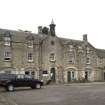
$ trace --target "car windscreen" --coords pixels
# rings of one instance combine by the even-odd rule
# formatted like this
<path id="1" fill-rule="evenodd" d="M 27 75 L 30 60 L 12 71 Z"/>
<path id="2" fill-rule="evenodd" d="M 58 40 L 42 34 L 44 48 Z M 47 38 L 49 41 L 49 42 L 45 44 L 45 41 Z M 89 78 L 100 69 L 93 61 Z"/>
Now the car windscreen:
<path id="1" fill-rule="evenodd" d="M 0 80 L 5 79 L 14 79 L 16 76 L 12 74 L 0 74 Z"/>

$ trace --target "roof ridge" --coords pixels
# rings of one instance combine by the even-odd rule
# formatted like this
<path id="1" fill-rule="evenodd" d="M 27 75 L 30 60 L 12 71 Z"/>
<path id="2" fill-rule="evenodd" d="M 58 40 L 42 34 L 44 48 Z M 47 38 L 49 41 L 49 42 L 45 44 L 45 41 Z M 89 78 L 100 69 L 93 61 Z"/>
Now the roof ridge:
<path id="1" fill-rule="evenodd" d="M 74 41 L 78 41 L 83 42 L 83 40 L 79 40 L 66 38 L 58 37 L 61 39 L 70 40 Z"/>

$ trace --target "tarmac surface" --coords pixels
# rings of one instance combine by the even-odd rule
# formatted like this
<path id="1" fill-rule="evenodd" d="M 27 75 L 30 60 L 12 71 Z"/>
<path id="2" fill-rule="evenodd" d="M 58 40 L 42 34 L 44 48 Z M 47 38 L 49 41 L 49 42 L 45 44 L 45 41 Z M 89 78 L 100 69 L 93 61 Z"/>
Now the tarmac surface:
<path id="1" fill-rule="evenodd" d="M 105 82 L 95 82 L 93 83 L 76 83 L 60 85 L 50 85 L 42 87 L 42 89 L 37 89 L 33 90 L 29 88 L 19 88 L 17 89 L 13 92 L 7 92 L 3 89 L 1 87 L 0 92 L 0 105 L 105 105 Z"/>

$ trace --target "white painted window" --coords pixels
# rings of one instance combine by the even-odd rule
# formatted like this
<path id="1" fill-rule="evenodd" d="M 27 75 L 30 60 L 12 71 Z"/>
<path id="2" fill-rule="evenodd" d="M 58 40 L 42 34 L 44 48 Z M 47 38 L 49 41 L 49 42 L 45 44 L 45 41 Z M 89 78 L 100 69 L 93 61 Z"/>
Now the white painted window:
<path id="1" fill-rule="evenodd" d="M 32 48 L 33 48 L 33 41 L 28 41 L 27 46 L 27 47 Z"/>
<path id="2" fill-rule="evenodd" d="M 55 55 L 56 54 L 52 53 L 50 55 L 50 61 L 55 61 Z"/>
<path id="3" fill-rule="evenodd" d="M 86 60 L 86 64 L 90 64 L 90 57 L 87 57 Z"/>
<path id="4" fill-rule="evenodd" d="M 69 58 L 68 56 L 69 64 L 74 64 L 75 60 L 75 56 L 74 53 L 69 53 Z"/>
<path id="5" fill-rule="evenodd" d="M 10 37 L 4 37 L 4 45 L 9 46 L 10 46 L 11 42 L 11 41 Z"/>
<path id="6" fill-rule="evenodd" d="M 82 54 L 83 50 L 82 46 L 78 46 L 78 52 L 80 53 L 81 52 Z"/>
<path id="7" fill-rule="evenodd" d="M 69 45 L 69 51 L 72 52 L 73 50 L 73 45 Z"/>
<path id="8" fill-rule="evenodd" d="M 88 46 L 86 50 L 87 54 L 90 53 L 90 48 Z"/>
<path id="9" fill-rule="evenodd" d="M 11 60 L 11 52 L 9 51 L 5 51 L 4 54 L 4 60 L 7 61 Z"/>
<path id="10" fill-rule="evenodd" d="M 28 53 L 27 57 L 29 62 L 33 62 L 33 54 L 32 53 Z"/>

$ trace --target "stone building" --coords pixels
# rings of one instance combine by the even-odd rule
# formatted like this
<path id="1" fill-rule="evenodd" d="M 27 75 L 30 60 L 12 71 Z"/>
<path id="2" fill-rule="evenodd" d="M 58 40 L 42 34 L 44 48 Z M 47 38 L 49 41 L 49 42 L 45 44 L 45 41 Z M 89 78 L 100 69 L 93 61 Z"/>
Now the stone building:
<path id="1" fill-rule="evenodd" d="M 38 29 L 38 34 L 32 33 L 28 31 L 24 31 L 20 30 L 16 31 L 4 29 L 0 29 L 0 73 L 8 73 L 23 74 L 32 75 L 36 78 L 41 79 L 45 80 L 43 81 L 51 80 L 57 83 L 61 83 L 65 82 L 66 83 L 76 81 L 85 80 L 83 79 L 90 81 L 104 81 L 105 79 L 105 50 L 99 49 L 97 49 L 88 42 L 88 39 L 86 34 L 83 35 L 83 40 L 76 40 L 57 37 L 55 30 L 55 26 L 56 26 L 53 21 L 52 21 L 50 25 L 50 28 L 39 26 Z"/>

